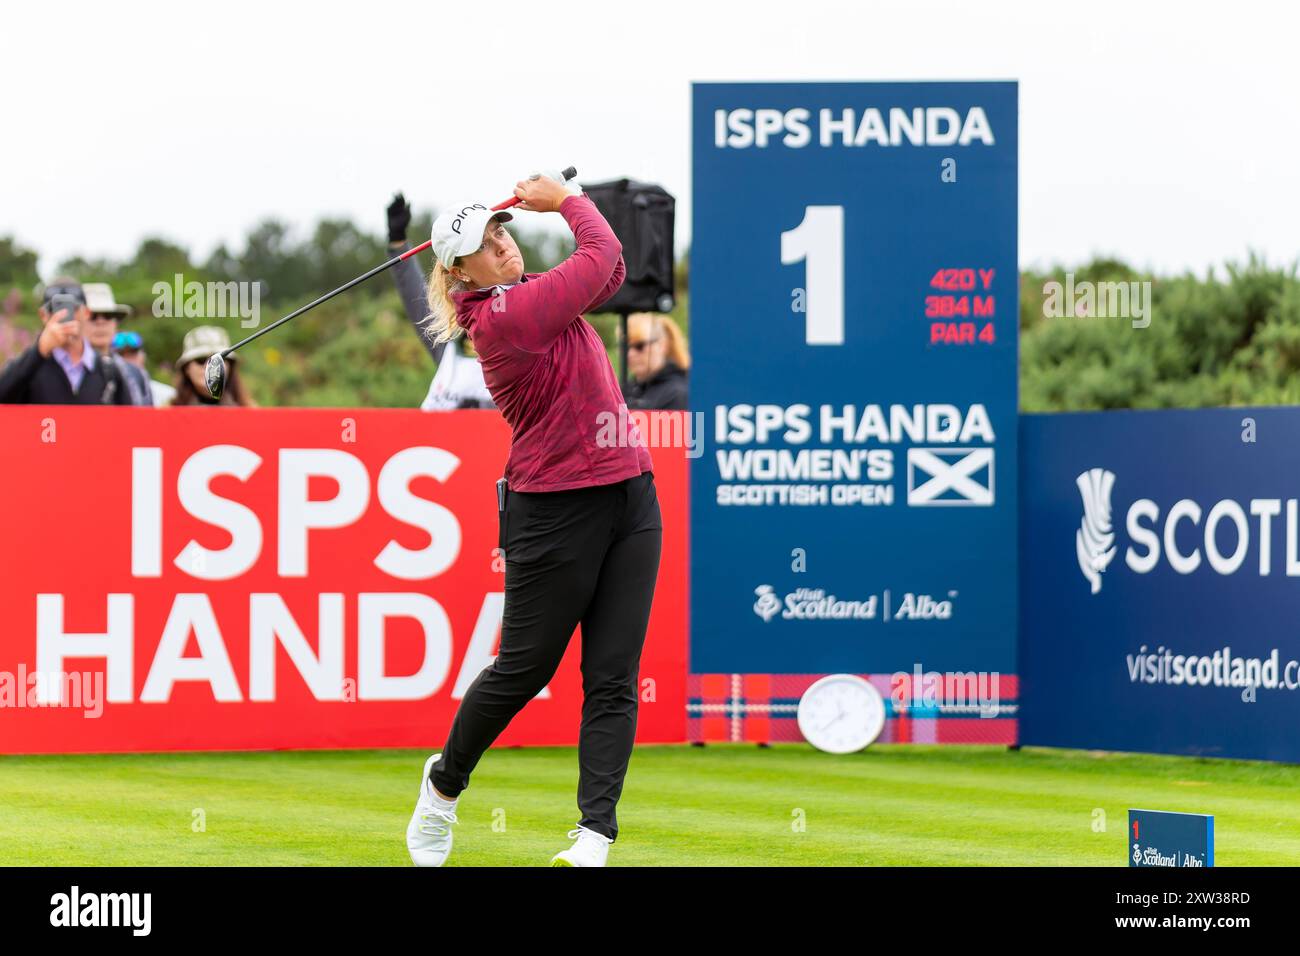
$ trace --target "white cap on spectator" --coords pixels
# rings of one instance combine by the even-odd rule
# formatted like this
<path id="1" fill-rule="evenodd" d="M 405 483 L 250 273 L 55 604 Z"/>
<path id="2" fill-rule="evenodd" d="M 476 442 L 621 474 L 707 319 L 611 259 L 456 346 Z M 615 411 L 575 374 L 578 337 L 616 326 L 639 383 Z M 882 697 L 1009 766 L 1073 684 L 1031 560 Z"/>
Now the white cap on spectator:
<path id="1" fill-rule="evenodd" d="M 130 306 L 116 303 L 110 285 L 106 283 L 83 283 L 82 288 L 84 292 L 87 307 L 91 313 L 124 316 L 129 316 L 133 311 Z"/>
<path id="2" fill-rule="evenodd" d="M 213 355 L 229 348 L 231 343 L 227 333 L 223 328 L 215 326 L 198 326 L 189 330 L 184 337 L 182 354 L 177 361 L 178 369 L 194 359 L 205 361 Z M 232 353 L 226 358 L 233 362 L 239 358 L 238 353 Z"/>

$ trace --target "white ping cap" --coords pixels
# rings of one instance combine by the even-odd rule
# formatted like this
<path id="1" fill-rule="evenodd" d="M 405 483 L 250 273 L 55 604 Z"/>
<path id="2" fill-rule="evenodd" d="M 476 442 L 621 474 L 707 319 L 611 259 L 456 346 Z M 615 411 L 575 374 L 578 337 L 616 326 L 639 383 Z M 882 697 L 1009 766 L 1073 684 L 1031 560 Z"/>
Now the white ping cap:
<path id="1" fill-rule="evenodd" d="M 450 268 L 457 257 L 472 254 L 482 246 L 484 232 L 490 220 L 498 219 L 504 222 L 513 219 L 512 215 L 504 210 L 494 211 L 482 203 L 470 202 L 456 205 L 440 215 L 434 223 L 432 231 L 432 249 L 437 260 L 446 268 Z"/>

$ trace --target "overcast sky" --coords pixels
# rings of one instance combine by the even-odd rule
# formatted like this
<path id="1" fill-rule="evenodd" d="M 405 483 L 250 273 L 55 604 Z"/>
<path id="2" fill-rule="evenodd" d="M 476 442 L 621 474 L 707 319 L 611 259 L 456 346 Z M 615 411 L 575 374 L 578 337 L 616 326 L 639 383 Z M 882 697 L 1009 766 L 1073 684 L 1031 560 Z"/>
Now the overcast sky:
<path id="1" fill-rule="evenodd" d="M 569 2 L 202 3 L 6 3 L 0 69 L 4 92 L 0 232 L 40 251 L 43 276 L 68 254 L 127 256 L 143 235 L 161 234 L 204 256 L 220 241 L 238 246 L 250 225 L 271 214 L 305 228 L 324 215 L 346 215 L 380 230 L 388 197 L 398 187 L 420 208 L 476 197 L 492 202 L 510 197 L 514 182 L 537 166 L 575 164 L 586 181 L 626 176 L 658 182 L 678 197 L 678 247 L 690 240 L 690 81 L 1018 79 L 1020 83 L 1020 259 L 1023 266 L 1076 262 L 1106 252 L 1161 271 L 1196 270 L 1260 249 L 1275 264 L 1300 257 L 1300 123 L 1295 122 L 1300 86 L 1300 13 L 1282 2 L 1186 3 L 797 2 Z"/>

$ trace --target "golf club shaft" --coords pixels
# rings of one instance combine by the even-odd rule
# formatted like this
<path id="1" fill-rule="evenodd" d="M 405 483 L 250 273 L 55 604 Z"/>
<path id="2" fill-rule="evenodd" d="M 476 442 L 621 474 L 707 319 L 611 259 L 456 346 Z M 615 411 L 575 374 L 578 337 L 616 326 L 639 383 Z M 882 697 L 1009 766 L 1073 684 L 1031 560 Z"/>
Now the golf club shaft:
<path id="1" fill-rule="evenodd" d="M 409 253 L 391 259 L 289 314 L 222 351 L 222 357 L 226 356 L 264 334 L 368 279 L 380 273 L 406 258 Z M 413 253 L 420 250 L 410 250 Z"/>
<path id="2" fill-rule="evenodd" d="M 249 336 L 221 352 L 223 358 L 260 336 L 271 331 L 281 325 L 401 262 L 431 247 L 432 238 L 415 247 L 359 276 Z M 519 197 L 514 197 L 490 208 L 495 212 L 515 205 L 520 201 Z M 576 170 L 572 166 L 565 169 L 561 174 L 566 182 L 576 175 Z"/>

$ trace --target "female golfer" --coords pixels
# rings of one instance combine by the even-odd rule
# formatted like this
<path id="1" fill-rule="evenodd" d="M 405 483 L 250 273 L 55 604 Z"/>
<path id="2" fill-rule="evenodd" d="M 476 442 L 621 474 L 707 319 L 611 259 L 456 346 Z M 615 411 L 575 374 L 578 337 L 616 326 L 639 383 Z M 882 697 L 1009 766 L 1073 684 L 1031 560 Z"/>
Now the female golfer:
<path id="1" fill-rule="evenodd" d="M 470 685 L 455 716 L 444 749 L 425 762 L 418 801 L 407 831 L 407 847 L 416 866 L 440 866 L 450 853 L 456 804 L 480 758 L 513 718 L 551 679 L 577 626 L 581 623 L 583 702 L 579 741 L 578 826 L 567 834 L 574 843 L 551 859 L 556 866 L 603 866 L 618 831 L 615 811 L 633 747 L 638 705 L 637 676 L 660 559 L 662 526 L 649 455 L 634 427 L 622 442 L 607 440 L 623 399 L 601 338 L 580 313 L 595 310 L 621 286 L 625 273 L 621 244 L 589 197 L 555 177 L 536 175 L 516 185 L 519 210 L 560 213 L 574 233 L 577 249 L 567 260 L 545 273 L 525 274 L 520 251 L 502 223 L 513 217 L 478 203 L 461 204 L 440 216 L 433 226 L 434 269 L 430 280 L 431 332 L 440 341 L 465 332 L 478 353 L 489 392 L 512 429 L 511 450 L 498 496 L 501 543 L 505 558 L 505 597 L 499 655 Z"/>

